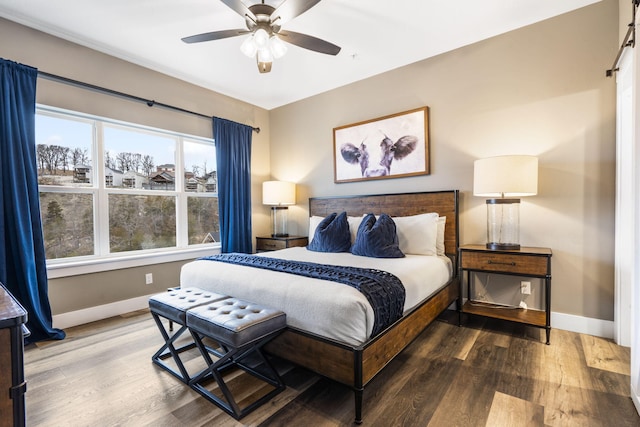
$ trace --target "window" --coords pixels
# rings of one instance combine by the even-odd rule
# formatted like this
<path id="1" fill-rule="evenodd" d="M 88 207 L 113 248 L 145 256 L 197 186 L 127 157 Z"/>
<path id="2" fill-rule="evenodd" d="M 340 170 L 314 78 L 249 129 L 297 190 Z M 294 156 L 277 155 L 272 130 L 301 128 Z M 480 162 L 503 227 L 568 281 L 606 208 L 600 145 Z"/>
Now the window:
<path id="1" fill-rule="evenodd" d="M 38 107 L 36 117 L 36 133 L 38 177 L 46 256 L 49 264 L 90 259 L 116 259 L 123 256 L 190 249 L 197 245 L 214 246 L 219 240 L 219 229 L 215 148 L 212 140 L 201 138 L 45 107 Z"/>
<path id="2" fill-rule="evenodd" d="M 193 141 L 185 141 L 183 146 L 185 178 L 184 190 L 187 194 L 188 232 L 188 244 L 209 243 L 216 243 L 220 241 L 219 234 L 219 228 L 211 228 L 208 224 L 219 224 L 217 201 L 208 195 L 217 193 L 217 174 L 215 167 L 215 149 L 214 145 Z"/>

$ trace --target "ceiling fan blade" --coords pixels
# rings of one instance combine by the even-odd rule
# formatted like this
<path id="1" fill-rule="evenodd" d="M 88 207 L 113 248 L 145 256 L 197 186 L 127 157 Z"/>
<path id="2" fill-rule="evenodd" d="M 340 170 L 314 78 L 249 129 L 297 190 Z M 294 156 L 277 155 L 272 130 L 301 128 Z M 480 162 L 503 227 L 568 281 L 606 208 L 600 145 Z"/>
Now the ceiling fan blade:
<path id="1" fill-rule="evenodd" d="M 244 3 L 240 0 L 221 0 L 222 2 L 237 13 L 244 18 L 249 15 L 252 21 L 256 22 L 256 17 Z"/>
<path id="2" fill-rule="evenodd" d="M 271 23 L 273 23 L 279 19 L 278 25 L 281 25 L 300 15 L 321 1 L 322 0 L 284 0 L 282 4 L 271 14 Z"/>
<path id="3" fill-rule="evenodd" d="M 340 52 L 341 48 L 338 46 L 324 40 L 308 35 L 290 31 L 281 31 L 276 34 L 281 38 L 281 40 L 298 46 L 310 50 L 330 55 L 336 55 Z"/>
<path id="4" fill-rule="evenodd" d="M 249 31 L 242 29 L 235 29 L 231 30 L 226 30 L 210 32 L 200 34 L 182 38 L 181 40 L 186 43 L 196 43 L 209 41 L 216 40 L 238 36 L 249 33 Z"/>

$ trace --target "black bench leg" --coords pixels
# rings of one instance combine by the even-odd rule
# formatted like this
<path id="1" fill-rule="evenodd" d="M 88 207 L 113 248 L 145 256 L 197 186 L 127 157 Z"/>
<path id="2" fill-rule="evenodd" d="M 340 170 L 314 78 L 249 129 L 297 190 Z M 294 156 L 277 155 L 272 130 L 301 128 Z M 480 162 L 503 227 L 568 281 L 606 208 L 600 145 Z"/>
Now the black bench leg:
<path id="1" fill-rule="evenodd" d="M 183 325 L 180 329 L 171 336 L 166 331 L 159 317 L 156 313 L 151 313 L 158 327 L 165 342 L 160 348 L 152 357 L 152 362 L 170 373 L 183 382 L 188 384 L 190 377 L 179 356 L 180 353 L 195 347 L 195 343 L 191 343 L 176 349 L 174 343 L 187 329 L 187 327 Z M 172 357 L 180 372 L 178 372 L 163 361 L 169 357 Z"/>
<path id="2" fill-rule="evenodd" d="M 259 343 L 252 345 L 237 356 L 233 358 L 233 363 L 241 368 L 245 371 L 250 373 L 256 377 L 278 388 L 284 389 L 285 385 L 280 376 L 275 368 L 265 355 L 261 348 L 268 342 L 264 340 Z M 267 375 L 241 362 L 243 358 L 252 353 L 257 354 L 263 365 L 266 369 Z"/>
<path id="3" fill-rule="evenodd" d="M 190 387 L 233 417 L 238 420 L 285 389 L 284 383 L 273 366 L 264 355 L 260 348 L 269 340 L 265 339 L 260 342 L 239 348 L 229 348 L 223 346 L 227 353 L 221 355 L 217 361 L 213 362 L 199 334 L 190 330 L 196 345 L 207 363 L 208 367 L 192 378 L 189 382 Z M 221 371 L 233 365 L 240 368 L 273 386 L 274 389 L 242 409 L 238 405 L 223 378 Z M 266 368 L 273 377 L 272 378 L 240 362 L 244 357 L 256 353 L 262 360 Z M 214 378 L 224 397 L 224 400 L 212 393 L 202 383 Z"/>
<path id="4" fill-rule="evenodd" d="M 196 344 L 208 366 L 196 376 L 190 380 L 189 385 L 205 398 L 216 405 L 235 418 L 238 419 L 242 416 L 242 412 L 236 402 L 219 372 L 224 367 L 229 365 L 232 358 L 237 353 L 237 349 L 232 349 L 221 357 L 214 363 L 208 353 L 199 335 L 191 332 Z M 226 402 L 206 389 L 200 382 L 212 377 L 215 380 L 223 394 Z"/>

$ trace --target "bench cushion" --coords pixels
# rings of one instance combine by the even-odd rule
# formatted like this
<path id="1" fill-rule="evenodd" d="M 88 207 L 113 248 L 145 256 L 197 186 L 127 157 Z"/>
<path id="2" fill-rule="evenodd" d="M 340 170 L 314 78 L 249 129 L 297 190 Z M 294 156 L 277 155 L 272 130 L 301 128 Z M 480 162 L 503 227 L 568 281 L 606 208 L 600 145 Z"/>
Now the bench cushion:
<path id="1" fill-rule="evenodd" d="M 186 311 L 190 309 L 201 305 L 228 298 L 228 296 L 223 295 L 193 287 L 186 287 L 173 290 L 152 296 L 149 300 L 149 306 L 152 311 L 168 319 L 184 325 L 186 320 L 185 315 Z"/>
<path id="2" fill-rule="evenodd" d="M 189 328 L 229 346 L 236 348 L 257 340 L 271 333 L 286 328 L 286 316 L 284 312 L 231 297 L 226 299 L 199 306 L 189 310 L 186 316 L 186 323 Z"/>

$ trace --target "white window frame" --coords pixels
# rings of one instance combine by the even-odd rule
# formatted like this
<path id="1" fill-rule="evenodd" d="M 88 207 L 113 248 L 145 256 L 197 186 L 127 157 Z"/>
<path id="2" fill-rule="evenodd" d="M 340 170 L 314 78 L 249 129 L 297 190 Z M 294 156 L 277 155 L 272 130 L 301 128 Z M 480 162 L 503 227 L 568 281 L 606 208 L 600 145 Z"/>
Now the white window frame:
<path id="1" fill-rule="evenodd" d="M 184 191 L 184 175 L 183 146 L 184 141 L 213 144 L 213 140 L 196 136 L 179 133 L 111 119 L 38 104 L 35 113 L 90 122 L 93 126 L 92 166 L 92 187 L 39 186 L 39 190 L 48 192 L 93 194 L 94 206 L 94 255 L 47 260 L 48 278 L 56 278 L 170 262 L 187 260 L 220 252 L 220 243 L 188 244 L 187 215 L 187 197 L 217 197 L 217 193 L 200 194 Z M 107 187 L 104 177 L 104 152 L 103 129 L 104 125 L 169 137 L 176 139 L 175 175 L 176 179 L 174 191 L 139 189 L 135 190 Z M 176 197 L 176 247 L 113 253 L 109 253 L 109 223 L 108 208 L 99 209 L 99 203 L 107 207 L 109 194 L 135 194 Z"/>

